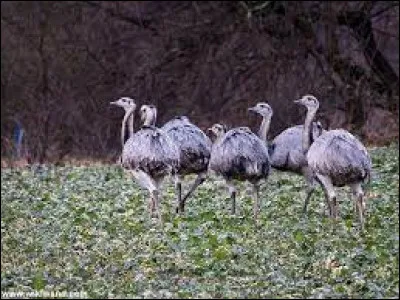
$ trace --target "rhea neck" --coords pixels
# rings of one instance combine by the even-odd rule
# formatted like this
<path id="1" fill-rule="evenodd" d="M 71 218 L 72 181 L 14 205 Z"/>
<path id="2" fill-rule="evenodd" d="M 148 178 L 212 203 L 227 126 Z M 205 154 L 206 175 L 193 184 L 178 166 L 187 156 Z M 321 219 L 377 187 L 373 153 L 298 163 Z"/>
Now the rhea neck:
<path id="1" fill-rule="evenodd" d="M 307 113 L 304 126 L 303 131 L 302 143 L 303 153 L 307 153 L 313 141 L 312 133 L 313 129 L 312 123 L 315 117 L 317 110 L 318 109 L 312 108 L 307 108 Z"/>
<path id="2" fill-rule="evenodd" d="M 121 139 L 122 147 L 124 146 L 125 142 L 125 128 L 127 124 L 126 124 L 128 121 L 129 139 L 134 133 L 134 114 L 135 108 L 129 108 L 128 110 L 127 108 L 122 122 L 121 133 Z"/>
<path id="3" fill-rule="evenodd" d="M 267 142 L 267 135 L 269 131 L 271 119 L 271 117 L 266 115 L 261 116 L 263 117 L 258 133 L 259 138 L 265 142 Z"/>
<path id="4" fill-rule="evenodd" d="M 144 121 L 143 125 L 146 126 L 155 126 L 156 122 L 156 119 L 157 113 L 155 109 L 152 109 L 147 111 L 142 118 L 144 119 Z"/>
<path id="5" fill-rule="evenodd" d="M 226 132 L 225 130 L 220 130 L 222 131 L 218 131 L 215 135 L 216 137 L 214 143 L 216 143 L 221 140 L 223 136 L 224 136 Z"/>

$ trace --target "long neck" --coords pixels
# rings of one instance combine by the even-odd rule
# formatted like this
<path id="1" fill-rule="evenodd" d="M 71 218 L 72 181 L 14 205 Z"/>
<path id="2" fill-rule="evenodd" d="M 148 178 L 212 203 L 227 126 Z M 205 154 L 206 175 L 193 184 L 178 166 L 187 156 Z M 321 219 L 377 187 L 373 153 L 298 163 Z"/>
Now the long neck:
<path id="1" fill-rule="evenodd" d="M 303 131 L 302 144 L 303 152 L 306 153 L 310 147 L 312 142 L 312 123 L 314 118 L 316 114 L 316 110 L 308 110 L 307 113 L 306 117 Z"/>
<path id="2" fill-rule="evenodd" d="M 145 119 L 144 122 L 144 126 L 155 126 L 156 120 L 156 113 L 152 112 L 154 113 L 149 113 L 147 114 Z"/>
<path id="3" fill-rule="evenodd" d="M 134 132 L 134 113 L 131 113 L 131 114 L 128 121 L 128 122 L 129 138 L 133 136 Z"/>
<path id="4" fill-rule="evenodd" d="M 322 136 L 323 130 L 322 126 L 320 122 L 312 122 L 312 127 L 311 132 L 312 130 L 311 141 L 311 145 L 321 134 Z"/>
<path id="5" fill-rule="evenodd" d="M 224 135 L 225 135 L 226 131 L 223 131 L 219 132 L 216 136 L 216 138 L 214 142 L 215 143 L 221 140 Z"/>
<path id="6" fill-rule="evenodd" d="M 130 109 L 132 110 L 127 110 L 125 114 L 122 122 L 121 131 L 121 142 L 122 148 L 124 147 L 125 139 L 125 130 L 126 124 L 129 118 L 129 125 L 130 125 L 132 124 L 132 127 L 129 126 L 130 134 L 133 134 L 133 113 L 134 110 Z"/>
<path id="7" fill-rule="evenodd" d="M 258 134 L 260 138 L 261 139 L 265 142 L 267 142 L 267 135 L 269 131 L 271 118 L 269 117 L 263 116 L 263 119 L 261 124 L 259 130 Z"/>

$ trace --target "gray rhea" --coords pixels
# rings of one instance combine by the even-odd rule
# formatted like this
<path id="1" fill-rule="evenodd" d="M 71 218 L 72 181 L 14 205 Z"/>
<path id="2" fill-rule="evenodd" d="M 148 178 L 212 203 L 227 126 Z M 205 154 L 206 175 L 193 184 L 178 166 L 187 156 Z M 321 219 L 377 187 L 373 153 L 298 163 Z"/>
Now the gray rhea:
<path id="1" fill-rule="evenodd" d="M 136 104 L 134 99 L 127 97 L 122 97 L 117 100 L 109 103 L 113 105 L 121 107 L 125 110 L 125 114 L 122 122 L 121 129 L 121 149 L 123 149 L 125 142 L 125 129 L 127 124 L 128 126 L 129 134 L 128 138 L 131 137 L 134 133 L 134 112 L 136 109 Z M 118 164 L 122 164 L 121 155 L 118 159 Z"/>
<path id="2" fill-rule="evenodd" d="M 123 139 L 127 119 L 132 118 L 131 124 L 132 124 L 131 134 L 129 138 L 123 146 L 121 158 L 121 163 L 124 169 L 128 170 L 140 186 L 147 189 L 150 194 L 149 208 L 151 215 L 154 210 L 161 222 L 161 216 L 159 208 L 159 200 L 161 185 L 164 178 L 170 174 L 175 174 L 179 165 L 179 149 L 173 140 L 163 131 L 155 126 L 157 111 L 154 105 L 142 105 L 140 110 L 141 118 L 144 124 L 139 131 L 133 133 L 133 118 L 136 105 L 133 101 L 131 109 L 125 109 L 126 113 L 123 120 L 121 132 L 121 139 Z M 112 103 L 114 104 L 126 108 L 121 100 Z"/>
<path id="3" fill-rule="evenodd" d="M 177 205 L 177 211 L 183 212 L 186 201 L 198 186 L 205 180 L 209 161 L 212 143 L 208 136 L 199 128 L 195 125 L 185 116 L 181 116 L 173 119 L 166 123 L 161 129 L 168 134 L 178 147 L 180 152 L 180 163 L 175 178 L 178 207 Z M 187 193 L 182 198 L 182 181 L 184 177 L 184 176 L 191 174 L 197 174 L 197 177 Z"/>
<path id="4" fill-rule="evenodd" d="M 273 139 L 269 146 L 269 151 L 272 167 L 277 170 L 302 175 L 305 179 L 307 185 L 305 203 L 304 201 L 303 213 L 306 213 L 308 203 L 316 187 L 315 177 L 308 165 L 306 156 L 303 151 L 302 144 L 302 138 L 304 125 L 298 125 L 286 129 Z M 314 140 L 325 132 L 320 122 L 313 122 L 312 139 Z"/>
<path id="5" fill-rule="evenodd" d="M 270 164 L 268 150 L 265 141 L 261 139 L 247 127 L 240 127 L 232 129 L 226 132 L 226 128 L 217 123 L 209 130 L 217 136 L 212 147 L 209 169 L 224 178 L 228 187 L 232 203 L 232 213 L 235 213 L 236 205 L 236 188 L 234 184 L 234 180 L 243 181 L 249 181 L 252 185 L 255 198 L 253 208 L 254 218 L 257 218 L 259 210 L 259 195 L 260 181 L 268 177 L 270 170 Z M 262 115 L 263 119 L 260 131 L 261 136 L 266 136 L 272 114 L 272 110 L 267 103 L 258 103 L 255 107 L 249 109 Z"/>
<path id="6" fill-rule="evenodd" d="M 363 182 L 370 179 L 371 171 L 371 159 L 364 145 L 349 132 L 343 129 L 331 130 L 325 132 L 311 144 L 311 124 L 319 107 L 319 102 L 313 95 L 306 95 L 294 102 L 302 105 L 307 108 L 307 112 L 303 132 L 303 150 L 306 155 L 308 164 L 311 170 L 315 173 L 316 177 L 324 189 L 325 195 L 331 217 L 337 218 L 337 206 L 336 195 L 334 187 L 341 187 L 347 185 L 351 187 L 355 199 L 354 204 L 355 213 L 357 213 L 361 224 L 363 227 L 366 207 L 362 185 Z"/>

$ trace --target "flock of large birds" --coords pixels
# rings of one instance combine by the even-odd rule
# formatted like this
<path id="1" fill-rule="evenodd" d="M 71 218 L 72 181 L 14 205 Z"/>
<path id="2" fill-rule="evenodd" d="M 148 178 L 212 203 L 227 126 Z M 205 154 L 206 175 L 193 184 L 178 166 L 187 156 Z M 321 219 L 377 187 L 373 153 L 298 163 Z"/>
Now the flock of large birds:
<path id="1" fill-rule="evenodd" d="M 235 213 L 237 191 L 235 185 L 235 181 L 248 181 L 252 186 L 254 194 L 253 214 L 256 220 L 260 209 L 259 192 L 261 182 L 267 179 L 272 168 L 281 171 L 287 171 L 304 176 L 307 184 L 307 190 L 304 206 L 304 214 L 310 198 L 318 183 L 323 189 L 330 218 L 338 218 L 337 198 L 334 187 L 351 186 L 354 198 L 354 211 L 363 227 L 366 210 L 365 196 L 361 184 L 371 178 L 371 159 L 364 145 L 348 131 L 342 129 L 332 130 L 324 130 L 320 123 L 314 121 L 320 103 L 313 95 L 306 95 L 294 102 L 307 108 L 304 125 L 293 126 L 283 131 L 272 142 L 266 141 L 273 113 L 271 106 L 262 101 L 248 110 L 261 116 L 262 120 L 258 134 L 253 133 L 249 127 L 239 127 L 228 129 L 223 124 L 215 124 L 207 130 L 213 137 L 213 141 L 198 127 L 185 116 L 176 117 L 160 128 L 156 127 L 157 110 L 154 105 L 141 105 L 140 116 L 143 124 L 139 131 L 134 132 L 134 118 L 137 105 L 133 98 L 123 97 L 110 103 L 124 108 L 125 114 L 122 123 L 121 133 L 122 153 L 119 159 L 119 164 L 130 173 L 139 185 L 149 191 L 149 212 L 152 217 L 154 213 L 162 223 L 159 205 L 161 187 L 164 177 L 171 175 L 175 180 L 177 203 L 176 211 L 183 214 L 186 201 L 200 184 L 205 181 L 209 172 L 223 177 L 228 188 L 232 204 L 232 213 Z M 184 175 L 197 174 L 196 179 L 185 195 L 181 192 Z M 126 126 L 130 137 L 125 141 Z"/>

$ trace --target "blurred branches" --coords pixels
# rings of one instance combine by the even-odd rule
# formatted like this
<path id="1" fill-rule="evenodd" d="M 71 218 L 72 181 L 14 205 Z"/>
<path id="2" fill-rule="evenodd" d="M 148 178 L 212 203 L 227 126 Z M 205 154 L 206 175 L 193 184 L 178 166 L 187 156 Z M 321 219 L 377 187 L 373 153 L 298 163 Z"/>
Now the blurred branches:
<path id="1" fill-rule="evenodd" d="M 33 161 L 59 160 L 64 156 L 80 156 L 101 157 L 113 160 L 119 152 L 118 129 L 122 112 L 109 107 L 108 103 L 123 95 L 137 99 L 139 105 L 150 101 L 159 108 L 159 125 L 176 115 L 186 114 L 203 129 L 218 121 L 234 126 L 242 124 L 255 128 L 258 120 L 249 118 L 247 107 L 261 100 L 268 101 L 274 109 L 274 118 L 271 129 L 271 138 L 286 127 L 303 122 L 303 113 L 291 104 L 291 100 L 305 93 L 315 94 L 321 101 L 320 119 L 330 128 L 347 127 L 367 140 L 379 142 L 375 137 L 377 131 L 383 142 L 393 138 L 398 116 L 398 39 L 399 7 L 396 1 L 363 1 L 341 2 L 303 1 L 188 1 L 184 2 L 160 1 L 126 1 L 110 2 L 96 1 L 38 2 L 1 2 L 2 49 L 1 58 L 1 129 L 2 143 L 10 144 L 15 118 L 19 119 L 25 131 L 26 149 Z M 371 124 L 380 124 L 383 117 L 387 125 L 372 129 Z M 2 147 L 2 154 L 8 155 L 10 147 Z"/>
<path id="2" fill-rule="evenodd" d="M 108 16 L 121 20 L 142 28 L 151 30 L 153 33 L 158 34 L 157 29 L 152 26 L 151 24 L 151 20 L 149 19 L 142 19 L 136 18 L 130 15 L 126 15 L 117 10 L 105 6 L 109 4 L 108 3 L 92 1 L 83 1 L 83 3 L 84 3 L 95 8 L 100 9 L 106 12 Z M 118 3 L 115 4 L 118 5 Z"/>

